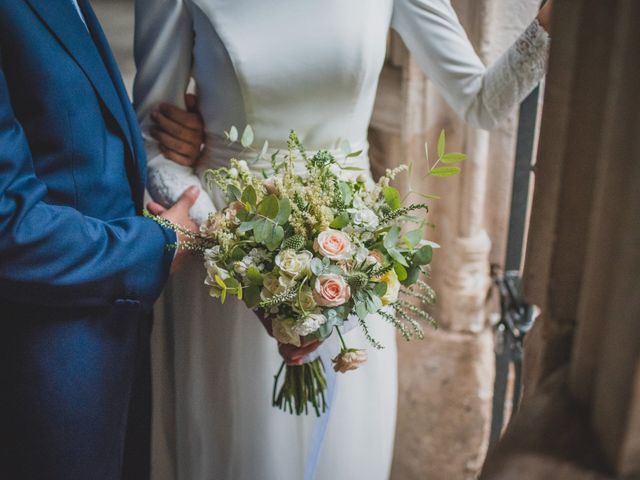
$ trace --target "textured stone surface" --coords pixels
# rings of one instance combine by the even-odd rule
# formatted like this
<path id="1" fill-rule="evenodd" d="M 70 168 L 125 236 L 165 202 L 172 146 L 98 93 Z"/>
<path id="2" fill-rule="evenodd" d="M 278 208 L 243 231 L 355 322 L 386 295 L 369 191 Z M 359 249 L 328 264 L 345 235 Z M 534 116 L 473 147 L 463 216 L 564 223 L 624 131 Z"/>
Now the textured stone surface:
<path id="1" fill-rule="evenodd" d="M 493 377 L 489 374 L 493 359 L 493 343 L 490 333 L 475 335 L 429 330 L 424 341 L 404 344 L 400 354 L 400 368 L 405 374 L 400 376 L 400 389 L 403 393 L 400 407 L 396 459 L 391 478 L 398 480 L 428 479 L 433 480 L 471 479 L 475 477 L 483 461 L 486 447 L 486 432 L 490 414 Z"/>

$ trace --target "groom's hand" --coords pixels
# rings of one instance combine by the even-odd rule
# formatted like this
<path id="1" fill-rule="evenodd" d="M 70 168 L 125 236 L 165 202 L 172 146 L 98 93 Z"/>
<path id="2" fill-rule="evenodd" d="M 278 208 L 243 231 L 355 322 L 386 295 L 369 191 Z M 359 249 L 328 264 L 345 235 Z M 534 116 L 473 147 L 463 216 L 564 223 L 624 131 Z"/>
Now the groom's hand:
<path id="1" fill-rule="evenodd" d="M 186 111 L 170 104 L 162 103 L 157 110 L 151 113 L 151 118 L 154 124 L 149 133 L 160 143 L 160 148 L 166 158 L 185 166 L 193 166 L 197 161 L 200 155 L 204 141 L 204 123 L 197 106 L 197 99 L 194 95 L 185 94 Z"/>
<path id="2" fill-rule="evenodd" d="M 197 232 L 197 226 L 189 216 L 189 211 L 197 199 L 200 193 L 200 188 L 193 186 L 185 190 L 176 203 L 171 208 L 166 209 L 156 202 L 150 202 L 146 207 L 152 214 L 160 216 L 168 220 L 174 224 L 179 225 L 192 232 Z M 180 244 L 189 240 L 186 236 L 178 232 L 177 237 L 178 246 L 174 260 L 171 267 L 172 273 L 178 270 L 183 262 L 188 251 L 180 248 Z"/>

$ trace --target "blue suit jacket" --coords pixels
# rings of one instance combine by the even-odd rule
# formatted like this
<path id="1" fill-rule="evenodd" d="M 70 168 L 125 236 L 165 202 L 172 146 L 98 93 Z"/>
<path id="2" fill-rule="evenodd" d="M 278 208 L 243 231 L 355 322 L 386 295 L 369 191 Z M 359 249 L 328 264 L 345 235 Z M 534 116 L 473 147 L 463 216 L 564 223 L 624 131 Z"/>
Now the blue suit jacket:
<path id="1" fill-rule="evenodd" d="M 91 36 L 69 0 L 0 0 L 0 386 L 0 434 L 3 446 L 0 456 L 0 478 L 68 479 L 121 479 L 127 424 L 131 424 L 132 396 L 136 397 L 136 368 L 147 363 L 145 318 L 166 279 L 173 254 L 165 245 L 175 242 L 175 236 L 148 219 L 140 217 L 145 179 L 145 159 L 137 122 L 109 47 L 87 0 L 80 0 Z"/>

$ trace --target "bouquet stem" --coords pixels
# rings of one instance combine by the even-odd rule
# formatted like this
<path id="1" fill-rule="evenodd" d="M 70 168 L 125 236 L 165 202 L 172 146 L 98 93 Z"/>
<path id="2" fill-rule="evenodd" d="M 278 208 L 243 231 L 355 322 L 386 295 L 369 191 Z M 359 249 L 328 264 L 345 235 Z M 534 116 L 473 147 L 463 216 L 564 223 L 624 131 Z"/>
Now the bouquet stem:
<path id="1" fill-rule="evenodd" d="M 272 402 L 274 406 L 284 411 L 288 411 L 292 414 L 300 415 L 308 413 L 310 405 L 318 416 L 326 411 L 327 406 L 325 393 L 327 388 L 324 365 L 320 358 L 311 362 L 300 366 L 289 366 L 284 361 L 274 379 Z M 279 388 L 279 383 L 284 370 L 284 381 Z"/>

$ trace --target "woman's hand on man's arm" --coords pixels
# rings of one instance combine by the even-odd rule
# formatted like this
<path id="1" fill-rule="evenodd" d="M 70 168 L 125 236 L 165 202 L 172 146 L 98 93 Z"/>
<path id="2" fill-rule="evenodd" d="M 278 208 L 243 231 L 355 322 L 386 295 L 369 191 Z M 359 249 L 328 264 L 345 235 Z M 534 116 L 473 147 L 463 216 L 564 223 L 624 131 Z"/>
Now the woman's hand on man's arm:
<path id="1" fill-rule="evenodd" d="M 197 106 L 197 99 L 194 95 L 185 94 L 186 111 L 173 105 L 162 103 L 156 110 L 151 113 L 151 118 L 154 124 L 150 131 L 151 135 L 159 142 L 161 151 L 165 157 L 179 164 L 191 167 L 195 165 L 200 155 L 204 141 L 204 123 Z"/>

